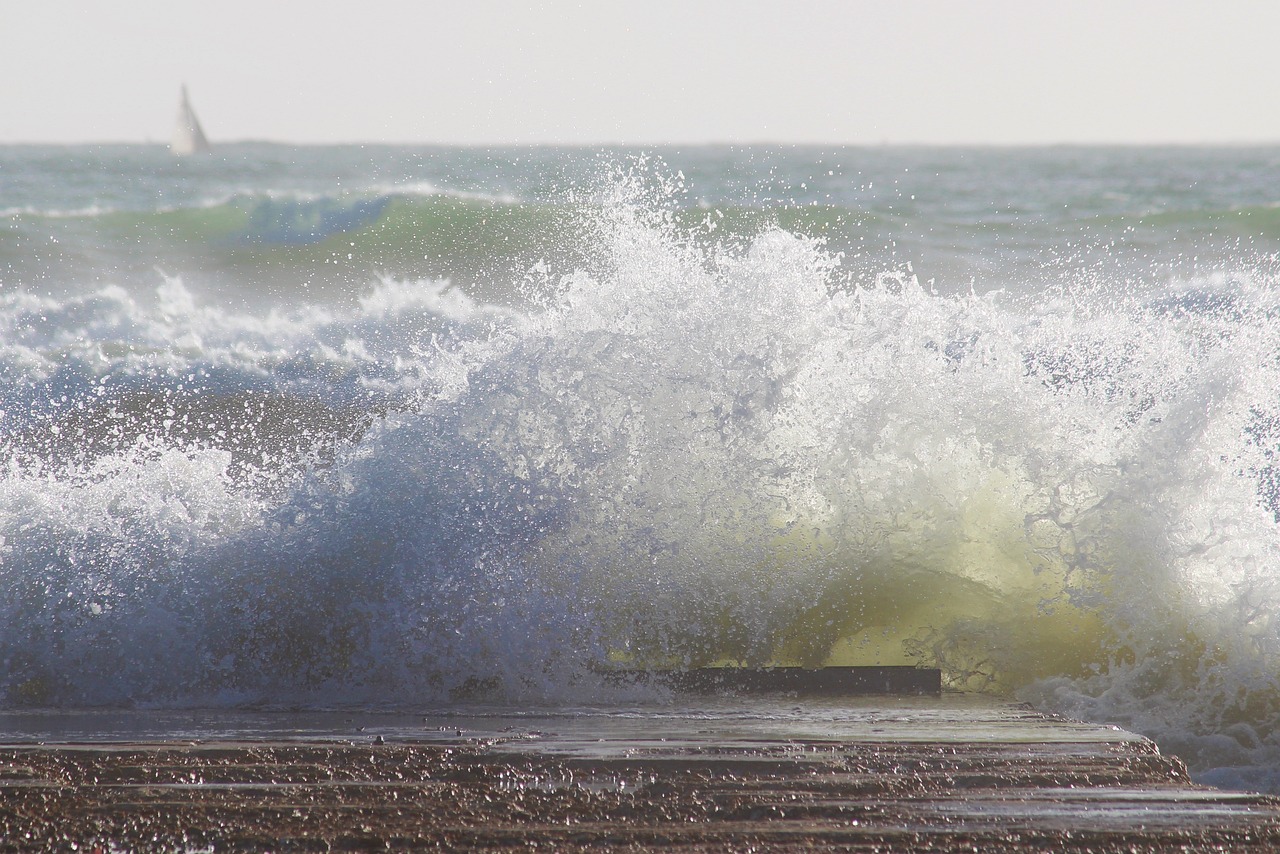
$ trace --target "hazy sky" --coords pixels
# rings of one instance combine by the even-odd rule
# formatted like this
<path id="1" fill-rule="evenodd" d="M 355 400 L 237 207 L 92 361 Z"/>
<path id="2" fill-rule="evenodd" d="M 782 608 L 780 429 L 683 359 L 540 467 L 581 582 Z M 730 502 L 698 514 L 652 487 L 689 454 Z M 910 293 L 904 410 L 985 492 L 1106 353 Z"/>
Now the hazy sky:
<path id="1" fill-rule="evenodd" d="M 1280 141 L 1280 4 L 1272 0 L 1118 0 L 1050 3 L 1031 0 L 786 2 L 697 0 L 498 2 L 494 0 L 364 0 L 348 3 L 278 0 L 0 0 L 0 142 L 167 140 L 173 123 L 180 83 L 185 82 L 212 141 L 252 138 L 301 142 L 368 141 L 452 143 L 790 141 L 833 142 L 1151 142 Z"/>

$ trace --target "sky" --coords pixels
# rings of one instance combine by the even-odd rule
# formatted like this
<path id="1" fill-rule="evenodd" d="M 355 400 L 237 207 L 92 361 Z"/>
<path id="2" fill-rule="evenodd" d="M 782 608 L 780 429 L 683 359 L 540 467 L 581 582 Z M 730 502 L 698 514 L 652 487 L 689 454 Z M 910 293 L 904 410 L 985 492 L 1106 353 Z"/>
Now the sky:
<path id="1" fill-rule="evenodd" d="M 1167 143 L 1280 142 L 1280 62 L 1275 61 L 1280 5 L 1272 0 L 1075 0 L 1053 3 L 1030 0 L 788 0 L 624 0 L 513 2 L 490 0 L 363 0 L 359 4 L 285 0 L 0 0 L 0 142 L 167 141 L 175 120 L 180 85 L 185 83 L 211 142 L 253 139 L 303 143 L 370 142 L 469 144 L 737 143 Z"/>

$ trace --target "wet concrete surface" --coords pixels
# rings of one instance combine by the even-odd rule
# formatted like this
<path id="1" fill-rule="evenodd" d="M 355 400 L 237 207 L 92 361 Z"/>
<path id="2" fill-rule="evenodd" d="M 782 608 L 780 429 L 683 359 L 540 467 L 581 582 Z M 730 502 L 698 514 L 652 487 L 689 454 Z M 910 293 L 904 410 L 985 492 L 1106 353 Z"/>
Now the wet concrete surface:
<path id="1" fill-rule="evenodd" d="M 534 712 L 258 714 L 0 715 L 0 806 L 0 851 L 288 851 L 608 849 L 620 850 L 1077 851 L 1280 851 L 1280 799 L 1192 785 L 1182 764 L 1139 737 L 1113 728 L 1062 721 L 1013 704 L 946 696 L 931 700 L 866 702 L 728 701 L 694 707 L 584 709 Z"/>

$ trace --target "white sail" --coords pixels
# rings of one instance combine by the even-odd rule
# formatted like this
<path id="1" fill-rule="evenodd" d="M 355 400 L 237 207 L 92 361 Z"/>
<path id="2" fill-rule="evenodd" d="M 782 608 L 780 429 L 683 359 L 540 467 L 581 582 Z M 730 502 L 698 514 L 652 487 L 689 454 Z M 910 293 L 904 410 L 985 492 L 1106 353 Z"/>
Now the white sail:
<path id="1" fill-rule="evenodd" d="M 181 89 L 181 101 L 176 125 L 170 147 L 173 154 L 178 155 L 186 155 L 207 152 L 210 148 L 209 144 L 200 124 L 190 103 L 185 85 Z"/>

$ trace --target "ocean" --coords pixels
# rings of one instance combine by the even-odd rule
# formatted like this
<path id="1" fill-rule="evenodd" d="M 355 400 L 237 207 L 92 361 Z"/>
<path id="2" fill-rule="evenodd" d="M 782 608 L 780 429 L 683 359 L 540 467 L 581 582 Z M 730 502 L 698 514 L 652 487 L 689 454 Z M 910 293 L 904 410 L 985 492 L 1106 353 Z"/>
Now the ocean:
<path id="1" fill-rule="evenodd" d="M 0 710 L 549 708 L 665 701 L 607 678 L 611 669 L 721 665 L 917 664 L 942 668 L 949 689 L 990 692 L 1149 735 L 1211 784 L 1280 791 L 1280 148 L 994 148 L 723 146 L 646 149 L 239 145 L 179 159 L 160 146 L 0 146 Z"/>

